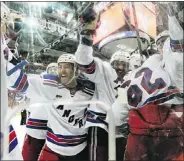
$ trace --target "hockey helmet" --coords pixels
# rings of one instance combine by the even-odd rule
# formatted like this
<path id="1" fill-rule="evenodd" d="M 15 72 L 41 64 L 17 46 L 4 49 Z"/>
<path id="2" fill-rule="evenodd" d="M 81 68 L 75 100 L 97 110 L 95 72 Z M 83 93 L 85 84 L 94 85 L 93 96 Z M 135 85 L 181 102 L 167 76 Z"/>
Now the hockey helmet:
<path id="1" fill-rule="evenodd" d="M 158 45 L 158 40 L 162 39 L 160 38 L 165 38 L 169 37 L 169 32 L 170 31 L 166 30 L 157 35 L 155 41 L 156 45 Z"/>
<path id="2" fill-rule="evenodd" d="M 64 62 L 73 63 L 75 65 L 76 64 L 75 60 L 75 56 L 72 54 L 64 54 L 59 57 L 57 62 L 58 64 Z"/>
<path id="3" fill-rule="evenodd" d="M 51 63 L 47 66 L 46 71 L 46 73 L 51 74 L 54 73 L 53 74 L 56 74 L 57 76 L 58 70 L 58 64 L 56 63 Z M 52 69 L 53 69 L 52 73 L 49 72 L 51 71 L 49 70 Z"/>
<path id="4" fill-rule="evenodd" d="M 118 51 L 114 53 L 111 58 L 110 62 L 111 66 L 113 62 L 116 61 L 120 61 L 129 62 L 130 60 L 130 54 L 127 52 L 122 51 Z"/>

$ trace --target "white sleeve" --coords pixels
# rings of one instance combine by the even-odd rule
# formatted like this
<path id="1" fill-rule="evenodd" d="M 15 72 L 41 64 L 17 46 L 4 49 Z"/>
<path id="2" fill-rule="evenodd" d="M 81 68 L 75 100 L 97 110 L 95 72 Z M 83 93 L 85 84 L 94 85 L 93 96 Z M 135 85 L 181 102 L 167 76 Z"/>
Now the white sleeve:
<path id="1" fill-rule="evenodd" d="M 94 58 L 93 60 L 93 54 L 92 56 L 93 50 L 92 46 L 90 46 L 84 45 L 80 43 L 75 54 L 77 63 L 83 65 L 88 65 L 93 62 Z"/>
<path id="2" fill-rule="evenodd" d="M 184 34 L 183 29 L 179 22 L 178 21 L 175 16 L 168 16 L 168 23 L 170 38 L 170 42 L 169 47 L 171 50 L 171 51 L 175 53 L 176 52 L 182 53 L 183 55 L 184 45 L 184 36 L 183 36 Z"/>
<path id="3" fill-rule="evenodd" d="M 109 77 L 115 79 L 117 78 L 116 72 L 115 71 L 108 62 L 104 62 L 100 59 L 95 57 L 93 57 L 93 50 L 91 46 L 83 45 L 84 44 L 79 44 L 78 48 L 75 54 L 76 58 L 76 62 L 78 63 L 78 67 L 80 71 L 84 72 L 85 75 L 92 81 L 96 83 L 100 83 L 102 80 L 105 74 L 109 79 Z"/>
<path id="4" fill-rule="evenodd" d="M 183 30 L 175 16 L 168 16 L 168 23 L 170 38 L 173 40 L 180 40 L 184 39 L 183 36 L 184 35 Z"/>
<path id="5" fill-rule="evenodd" d="M 9 75 L 7 79 L 8 79 L 8 89 L 17 91 L 23 93 L 25 93 L 27 97 L 31 99 L 32 100 L 37 100 L 41 101 L 47 99 L 51 99 L 55 97 L 56 89 L 57 91 L 57 86 L 45 85 L 44 84 L 42 79 L 39 75 L 37 76 L 31 77 L 33 76 L 27 76 L 22 70 L 18 69 L 10 75 Z M 15 66 L 10 63 L 9 62 L 8 68 L 9 66 L 9 70 L 10 70 L 15 67 Z"/>
<path id="6" fill-rule="evenodd" d="M 129 110 L 127 104 L 124 104 L 120 103 L 120 102 L 117 98 L 116 100 L 113 104 L 112 106 L 112 110 L 114 115 L 115 121 L 115 125 L 118 126 L 122 125 L 123 124 L 128 122 L 128 116 Z"/>
<path id="7" fill-rule="evenodd" d="M 93 80 L 97 78 L 97 73 L 100 73 L 96 70 L 98 70 L 96 67 L 96 63 L 94 59 L 92 54 L 93 52 L 93 50 L 91 46 L 84 45 L 80 43 L 75 54 L 76 58 L 76 60 L 78 67 L 80 71 L 84 72 L 84 73 L 89 79 L 95 81 Z"/>

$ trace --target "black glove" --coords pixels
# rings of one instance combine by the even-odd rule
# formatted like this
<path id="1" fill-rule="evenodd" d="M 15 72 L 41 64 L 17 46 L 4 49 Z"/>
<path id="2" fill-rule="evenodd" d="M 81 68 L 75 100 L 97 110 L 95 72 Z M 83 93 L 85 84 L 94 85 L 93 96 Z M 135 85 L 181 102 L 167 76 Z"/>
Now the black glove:
<path id="1" fill-rule="evenodd" d="M 130 132 L 129 131 L 129 127 L 128 123 L 124 123 L 126 124 L 122 124 L 121 126 L 117 126 L 116 129 L 117 133 L 121 135 L 126 138 L 129 134 Z"/>
<path id="2" fill-rule="evenodd" d="M 97 26 L 98 20 L 99 22 L 99 17 L 98 15 L 93 8 L 88 8 L 83 14 L 79 16 L 80 20 L 80 21 L 83 25 L 81 32 L 81 35 L 90 35 L 94 34 L 95 30 Z"/>

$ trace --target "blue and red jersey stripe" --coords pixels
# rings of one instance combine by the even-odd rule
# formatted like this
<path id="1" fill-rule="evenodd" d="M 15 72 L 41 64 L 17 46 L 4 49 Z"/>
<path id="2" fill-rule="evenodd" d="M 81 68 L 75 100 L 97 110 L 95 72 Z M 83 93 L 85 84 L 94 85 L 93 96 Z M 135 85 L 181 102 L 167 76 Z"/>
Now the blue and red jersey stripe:
<path id="1" fill-rule="evenodd" d="M 87 140 L 87 134 L 81 135 L 64 135 L 56 134 L 51 130 L 53 129 L 48 128 L 47 135 L 47 141 L 52 143 L 56 145 L 63 146 L 76 146 L 83 143 Z"/>
<path id="2" fill-rule="evenodd" d="M 93 123 L 101 123 L 106 125 L 107 127 L 108 123 L 106 121 L 105 123 L 106 115 L 107 114 L 102 113 L 89 110 L 87 112 L 87 121 Z"/>
<path id="3" fill-rule="evenodd" d="M 26 128 L 36 129 L 41 130 L 47 130 L 47 123 L 48 121 L 47 120 L 43 120 L 37 119 L 29 118 L 26 124 Z"/>
<path id="4" fill-rule="evenodd" d="M 179 90 L 176 88 L 169 88 L 167 92 L 156 95 L 157 96 L 150 97 L 145 101 L 141 107 L 142 107 L 149 104 L 158 104 L 163 103 L 172 99 L 175 97 L 180 95 L 181 94 Z"/>
<path id="5" fill-rule="evenodd" d="M 17 139 L 16 133 L 12 125 L 10 125 L 9 130 L 9 153 L 15 149 L 18 144 L 18 140 Z"/>

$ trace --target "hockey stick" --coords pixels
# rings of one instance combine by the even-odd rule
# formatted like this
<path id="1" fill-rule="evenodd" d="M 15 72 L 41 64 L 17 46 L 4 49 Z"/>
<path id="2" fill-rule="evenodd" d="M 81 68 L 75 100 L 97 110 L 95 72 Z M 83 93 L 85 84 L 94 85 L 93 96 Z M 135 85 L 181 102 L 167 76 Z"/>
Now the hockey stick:
<path id="1" fill-rule="evenodd" d="M 137 37 L 138 48 L 141 56 L 141 64 L 143 61 L 143 57 L 141 45 L 140 40 L 140 36 L 138 30 L 137 17 L 135 7 L 134 2 L 130 3 L 132 4 L 133 14 L 135 25 L 135 29 Z"/>

